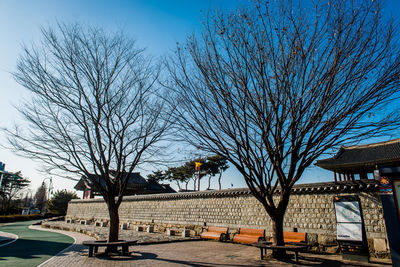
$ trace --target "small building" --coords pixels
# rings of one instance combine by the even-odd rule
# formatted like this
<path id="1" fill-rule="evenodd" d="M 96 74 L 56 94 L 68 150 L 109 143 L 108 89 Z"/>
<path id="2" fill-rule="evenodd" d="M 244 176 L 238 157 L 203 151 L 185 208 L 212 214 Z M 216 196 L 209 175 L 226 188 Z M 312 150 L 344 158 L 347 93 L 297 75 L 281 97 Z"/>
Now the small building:
<path id="1" fill-rule="evenodd" d="M 347 146 L 349 147 L 342 146 L 334 157 L 315 161 L 317 166 L 334 172 L 334 177 L 335 181 L 350 181 L 355 180 L 355 174 L 359 175 L 360 180 L 368 179 L 368 173 L 372 173 L 380 168 L 398 166 L 400 166 L 400 139 L 393 140 L 382 142 L 363 145 Z"/>
<path id="2" fill-rule="evenodd" d="M 383 214 L 393 263 L 400 263 L 400 166 L 400 139 L 396 139 L 383 142 L 361 145 L 345 147 L 341 147 L 338 152 L 334 157 L 317 161 L 316 165 L 322 168 L 333 171 L 335 182 L 342 181 L 346 182 L 355 180 L 354 174 L 359 174 L 360 181 L 368 179 L 368 173 L 373 173 L 373 177 L 379 185 L 379 198 L 382 204 Z M 344 224 L 351 225 L 353 229 L 350 234 L 354 233 L 354 222 L 346 223 L 341 221 L 342 228 L 352 229 Z M 337 222 L 337 233 L 341 229 Z M 336 217 L 338 221 L 338 212 L 336 208 Z M 363 218 L 359 224 L 364 225 Z M 345 218 L 347 221 L 351 216 Z"/>
<path id="3" fill-rule="evenodd" d="M 150 194 L 173 193 L 177 192 L 167 184 L 159 184 L 156 180 L 152 179 L 145 179 L 137 172 L 130 174 L 126 190 L 124 196 Z M 104 181 L 99 175 L 91 174 L 90 179 L 83 175 L 74 188 L 79 191 L 83 191 L 83 199 L 93 198 L 96 196 L 100 196 L 100 190 L 96 187 L 92 181 L 96 180 L 100 181 L 101 185 L 105 185 Z M 125 175 L 121 178 L 124 180 Z"/>

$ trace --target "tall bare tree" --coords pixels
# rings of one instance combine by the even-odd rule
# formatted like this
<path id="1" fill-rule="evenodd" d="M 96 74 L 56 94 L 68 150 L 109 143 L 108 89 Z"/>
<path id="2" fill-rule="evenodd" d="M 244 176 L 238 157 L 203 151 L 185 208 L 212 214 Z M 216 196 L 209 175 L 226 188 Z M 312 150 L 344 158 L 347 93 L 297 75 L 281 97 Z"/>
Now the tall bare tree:
<path id="1" fill-rule="evenodd" d="M 54 29 L 42 29 L 43 40 L 41 44 L 26 48 L 18 61 L 15 80 L 31 92 L 32 98 L 27 100 L 20 106 L 19 110 L 27 122 L 26 127 L 17 127 L 13 130 L 7 130 L 10 144 L 20 154 L 43 162 L 48 172 L 59 174 L 85 175 L 101 193 L 108 207 L 110 220 L 109 241 L 118 240 L 119 220 L 118 209 L 121 203 L 130 175 L 138 165 L 149 161 L 165 143 L 163 137 L 170 123 L 167 113 L 164 113 L 164 102 L 157 97 L 159 91 L 154 86 L 160 70 L 144 55 L 144 51 L 135 47 L 134 42 L 121 33 L 109 33 L 97 28 L 83 28 L 78 25 L 68 25 L 60 24 Z"/>
<path id="2" fill-rule="evenodd" d="M 37 188 L 35 195 L 34 194 L 35 206 L 38 210 L 39 209 L 42 214 L 47 213 L 46 209 L 45 211 L 47 200 L 48 202 L 48 190 L 47 186 L 43 181 L 41 185 L 38 189 Z"/>
<path id="3" fill-rule="evenodd" d="M 239 170 L 253 194 L 261 203 L 272 220 L 275 244 L 283 245 L 283 223 L 292 187 L 300 178 L 307 167 L 322 154 L 336 146 L 387 133 L 398 127 L 398 118 L 390 112 L 392 102 L 398 90 L 400 73 L 398 38 L 392 21 L 385 21 L 380 1 L 354 1 L 340 0 L 315 2 L 314 6 L 300 4 L 296 1 L 255 1 L 254 6 L 238 10 L 232 13 L 211 13 L 206 17 L 201 35 L 190 36 L 184 46 L 178 46 L 176 53 L 166 62 L 172 79 L 168 85 L 175 93 L 174 100 L 181 105 L 175 114 L 181 128 L 182 138 L 197 148 L 223 156 Z"/>

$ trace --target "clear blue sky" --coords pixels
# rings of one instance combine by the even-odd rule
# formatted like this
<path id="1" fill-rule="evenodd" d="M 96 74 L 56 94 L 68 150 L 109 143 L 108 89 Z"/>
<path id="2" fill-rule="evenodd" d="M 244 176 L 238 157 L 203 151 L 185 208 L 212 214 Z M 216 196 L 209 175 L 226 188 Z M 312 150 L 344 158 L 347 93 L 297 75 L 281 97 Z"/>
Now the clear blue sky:
<path id="1" fill-rule="evenodd" d="M 14 71 L 17 58 L 20 52 L 22 43 L 28 44 L 40 40 L 40 27 L 53 26 L 57 21 L 64 22 L 75 22 L 102 27 L 110 30 L 122 28 L 132 38 L 136 40 L 139 47 L 146 47 L 148 52 L 155 56 L 160 56 L 173 50 L 177 42 L 183 42 L 188 34 L 200 28 L 200 18 L 208 8 L 231 9 L 236 6 L 246 4 L 246 0 L 197 0 L 193 1 L 175 0 L 133 0 L 129 1 L 115 0 L 111 1 L 93 0 L 80 1 L 76 0 L 34 0 L 28 1 L 0 0 L 0 91 L 1 95 L 0 116 L 0 127 L 11 127 L 14 122 L 22 123 L 13 106 L 18 104 L 20 99 L 27 96 L 25 90 L 14 81 L 9 73 Z M 23 175 L 31 179 L 31 186 L 33 193 L 46 176 L 38 172 L 39 163 L 16 156 L 11 152 L 0 148 L 0 161 L 6 163 L 6 171 L 22 171 Z M 306 171 L 301 182 L 328 181 L 333 179 L 331 173 L 314 167 Z M 231 187 L 231 183 L 236 187 L 244 187 L 245 183 L 232 166 L 223 176 L 224 188 Z M 396 19 L 400 18 L 400 1 L 392 0 L 387 2 L 386 8 Z M 54 181 L 55 189 L 72 189 L 75 182 L 57 178 Z M 0 135 L 0 144 L 5 144 L 5 137 Z"/>

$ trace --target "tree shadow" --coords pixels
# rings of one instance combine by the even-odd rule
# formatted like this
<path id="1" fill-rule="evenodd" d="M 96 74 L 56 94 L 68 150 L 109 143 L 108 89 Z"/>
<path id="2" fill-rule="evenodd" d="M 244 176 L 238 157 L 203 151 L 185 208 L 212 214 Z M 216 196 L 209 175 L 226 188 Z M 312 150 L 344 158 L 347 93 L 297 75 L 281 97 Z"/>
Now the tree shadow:
<path id="1" fill-rule="evenodd" d="M 201 267 L 220 266 L 224 266 L 241 267 L 250 266 L 247 264 L 239 264 L 225 263 L 227 264 L 220 263 L 216 263 L 211 260 L 209 262 L 203 261 L 202 262 L 198 261 L 193 261 L 179 260 L 160 258 L 156 253 L 142 252 L 135 251 L 129 256 L 116 257 L 100 254 L 95 257 L 102 260 L 121 261 L 132 261 L 139 262 L 143 260 L 150 260 L 159 261 L 161 265 L 161 263 L 171 263 L 195 267 Z M 260 266 L 265 266 L 261 261 L 259 265 L 250 265 L 255 267 Z"/>
<path id="2" fill-rule="evenodd" d="M 334 259 L 324 258 L 324 255 L 318 255 L 314 256 L 306 255 L 308 256 L 300 255 L 299 256 L 299 261 L 297 264 L 293 256 L 293 258 L 288 258 L 280 260 L 279 260 L 270 261 L 276 263 L 282 262 L 280 263 L 293 264 L 293 266 L 322 266 L 333 267 L 348 266 L 352 266 L 356 267 L 358 266 L 363 267 L 361 266 L 366 266 L 366 263 L 362 262 L 352 261 L 346 262 L 339 260 Z M 372 263 L 374 262 L 369 262 Z M 383 263 L 378 263 L 381 264 Z"/>
<path id="3" fill-rule="evenodd" d="M 8 245 L 2 246 L 0 249 L 0 261 L 4 261 L 11 257 L 23 259 L 29 259 L 40 258 L 44 255 L 51 256 L 55 255 L 64 249 L 71 245 L 71 243 L 63 242 L 48 241 L 27 239 L 18 239 L 17 241 L 12 243 Z"/>
<path id="4" fill-rule="evenodd" d="M 252 262 L 235 264 L 230 262 L 228 263 L 217 263 L 210 258 L 200 261 L 193 261 L 174 259 L 168 259 L 159 257 L 156 253 L 153 253 L 136 251 L 129 256 L 110 256 L 99 253 L 96 257 L 100 260 L 115 261 L 132 261 L 139 262 L 143 260 L 151 260 L 161 262 L 158 264 L 166 263 L 170 263 L 179 264 L 187 266 L 198 267 L 221 266 L 231 266 L 235 267 L 254 266 L 267 266 L 284 264 L 285 265 L 289 264 L 293 266 L 326 266 L 330 267 L 343 266 L 365 266 L 365 263 L 351 262 L 345 262 L 338 260 L 325 258 L 322 256 L 299 256 L 299 261 L 297 264 L 294 258 L 287 258 L 283 260 L 270 259 L 262 260 L 258 260 L 258 262 L 250 261 Z"/>

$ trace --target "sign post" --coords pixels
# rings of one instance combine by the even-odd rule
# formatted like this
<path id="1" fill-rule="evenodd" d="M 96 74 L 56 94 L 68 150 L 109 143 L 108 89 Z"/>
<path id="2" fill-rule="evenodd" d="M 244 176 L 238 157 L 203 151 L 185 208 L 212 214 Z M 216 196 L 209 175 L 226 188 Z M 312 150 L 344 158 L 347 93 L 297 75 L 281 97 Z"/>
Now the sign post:
<path id="1" fill-rule="evenodd" d="M 366 241 L 366 236 L 364 228 L 359 198 L 356 196 L 338 196 L 334 198 L 335 213 L 337 224 L 337 238 L 342 254 L 342 258 L 348 260 L 368 261 L 368 247 Z"/>

